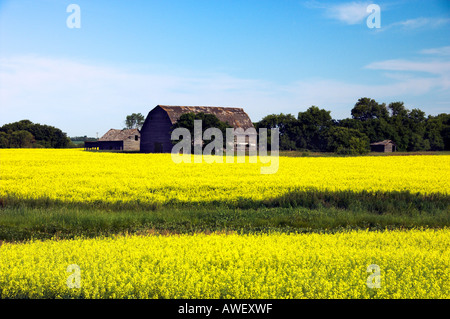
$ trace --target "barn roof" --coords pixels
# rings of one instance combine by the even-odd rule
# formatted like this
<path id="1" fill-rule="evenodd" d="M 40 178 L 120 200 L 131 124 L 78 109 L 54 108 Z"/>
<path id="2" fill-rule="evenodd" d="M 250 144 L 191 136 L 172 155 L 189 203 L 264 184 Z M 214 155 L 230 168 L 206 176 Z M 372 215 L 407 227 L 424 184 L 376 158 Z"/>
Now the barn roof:
<path id="1" fill-rule="evenodd" d="M 130 136 L 131 135 L 138 135 L 139 131 L 136 129 L 126 129 L 122 130 L 116 129 L 111 129 L 101 137 L 98 141 L 120 141 L 124 140 Z"/>
<path id="2" fill-rule="evenodd" d="M 383 141 L 371 143 L 370 145 L 383 145 L 392 144 L 396 145 L 395 144 L 392 140 L 383 140 Z"/>
<path id="3" fill-rule="evenodd" d="M 166 111 L 173 125 L 182 115 L 188 113 L 201 113 L 212 114 L 216 116 L 219 120 L 223 122 L 227 122 L 235 128 L 240 127 L 245 130 L 248 128 L 253 128 L 254 126 L 246 112 L 241 108 L 222 107 L 204 106 L 179 106 L 157 105 Z"/>

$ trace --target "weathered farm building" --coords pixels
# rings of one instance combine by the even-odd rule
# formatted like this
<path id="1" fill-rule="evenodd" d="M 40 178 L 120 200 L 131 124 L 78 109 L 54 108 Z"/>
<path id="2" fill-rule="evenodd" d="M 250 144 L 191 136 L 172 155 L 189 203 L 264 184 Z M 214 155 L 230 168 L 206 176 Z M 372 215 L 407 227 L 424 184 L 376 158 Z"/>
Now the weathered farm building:
<path id="1" fill-rule="evenodd" d="M 393 141 L 389 140 L 386 140 L 378 142 L 372 143 L 371 142 L 370 147 L 372 152 L 393 152 L 397 151 L 397 147 L 395 143 Z"/>
<path id="2" fill-rule="evenodd" d="M 140 133 L 138 129 L 127 129 L 121 130 L 115 129 L 111 129 L 101 137 L 98 141 L 92 142 L 85 142 L 85 149 L 88 150 L 98 149 L 99 150 L 112 150 L 135 151 L 140 151 Z"/>
<path id="3" fill-rule="evenodd" d="M 171 152 L 173 145 L 171 139 L 171 127 L 179 119 L 182 114 L 191 113 L 197 113 L 214 114 L 221 122 L 227 122 L 231 126 L 245 130 L 254 127 L 249 117 L 242 108 L 217 107 L 205 106 L 176 106 L 158 105 L 150 111 L 142 127 L 141 131 L 140 151 L 147 153 L 166 153 Z M 249 139 L 247 138 L 247 144 Z"/>

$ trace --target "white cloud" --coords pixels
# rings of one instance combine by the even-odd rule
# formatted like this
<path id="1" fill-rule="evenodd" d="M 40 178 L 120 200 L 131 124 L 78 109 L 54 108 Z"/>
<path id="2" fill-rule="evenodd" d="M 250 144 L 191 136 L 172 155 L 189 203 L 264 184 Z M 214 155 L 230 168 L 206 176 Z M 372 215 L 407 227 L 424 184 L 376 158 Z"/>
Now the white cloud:
<path id="1" fill-rule="evenodd" d="M 428 49 L 421 50 L 420 53 L 425 54 L 443 56 L 450 56 L 450 46 L 444 46 L 444 47 Z"/>
<path id="2" fill-rule="evenodd" d="M 326 17 L 337 20 L 350 25 L 361 23 L 370 13 L 367 12 L 367 6 L 372 3 L 367 1 L 361 2 L 362 1 L 354 2 L 349 2 L 337 4 L 328 4 L 320 2 L 314 1 L 310 1 L 305 3 L 308 8 L 321 9 L 325 10 Z"/>
<path id="3" fill-rule="evenodd" d="M 438 28 L 450 24 L 450 18 L 444 18 L 434 17 L 430 18 L 424 17 L 420 17 L 418 18 L 410 19 L 393 23 L 386 26 L 383 26 L 379 29 L 376 30 L 379 32 L 389 30 L 393 28 L 404 30 L 415 30 L 427 28 Z"/>
<path id="4" fill-rule="evenodd" d="M 351 25 L 359 24 L 366 21 L 364 20 L 372 13 L 367 11 L 368 6 L 374 2 L 370 1 L 355 1 L 336 4 L 330 3 L 325 3 L 317 1 L 308 1 L 304 3 L 306 7 L 314 9 L 321 9 L 325 11 L 325 16 L 332 19 Z M 414 30 L 426 28 L 438 28 L 450 24 L 450 18 L 436 17 L 419 17 L 417 18 L 409 19 L 392 23 L 388 25 L 381 25 L 381 28 L 374 29 L 377 32 L 381 32 L 395 28 L 403 30 Z M 382 14 L 393 4 L 391 3 L 383 3 L 382 8 Z"/>
<path id="5" fill-rule="evenodd" d="M 370 4 L 366 2 L 353 2 L 349 3 L 345 3 L 331 6 L 326 9 L 327 15 L 332 18 L 333 18 L 350 25 L 361 23 L 369 14 L 367 11 L 367 6 Z"/>
<path id="6" fill-rule="evenodd" d="M 370 97 L 375 99 L 380 102 L 385 101 L 393 101 L 405 96 L 412 97 L 426 94 L 436 87 L 440 87 L 442 83 L 439 80 L 431 78 L 408 78 L 388 84 L 373 85 L 350 83 L 334 80 L 298 81 L 288 89 L 294 94 L 299 97 L 308 105 L 315 105 L 336 111 L 332 113 L 338 117 L 348 117 L 352 107 L 360 97 Z"/>
<path id="7" fill-rule="evenodd" d="M 401 81 L 398 83 L 412 83 L 411 81 L 420 84 L 410 94 L 414 94 L 418 92 L 422 94 L 427 92 L 434 88 L 445 92 L 447 96 L 449 95 L 450 85 L 450 60 L 415 61 L 403 60 L 399 59 L 397 60 L 389 60 L 370 63 L 370 64 L 364 67 L 370 69 L 402 72 L 402 74 L 396 74 L 395 76 L 391 76 L 392 78 L 396 77 Z M 426 74 L 426 76 L 417 75 L 417 72 Z"/>
<path id="8" fill-rule="evenodd" d="M 426 62 L 418 61 L 413 61 L 397 59 L 388 60 L 371 63 L 365 67 L 369 69 L 382 70 L 398 71 L 417 72 L 422 72 L 439 75 L 444 75 L 450 73 L 450 61 L 424 61 Z"/>
<path id="9" fill-rule="evenodd" d="M 424 27 L 438 27 L 449 23 L 450 19 L 446 18 L 429 18 L 419 17 L 421 18 L 411 19 L 399 22 L 398 24 L 404 28 L 409 29 L 414 29 Z"/>

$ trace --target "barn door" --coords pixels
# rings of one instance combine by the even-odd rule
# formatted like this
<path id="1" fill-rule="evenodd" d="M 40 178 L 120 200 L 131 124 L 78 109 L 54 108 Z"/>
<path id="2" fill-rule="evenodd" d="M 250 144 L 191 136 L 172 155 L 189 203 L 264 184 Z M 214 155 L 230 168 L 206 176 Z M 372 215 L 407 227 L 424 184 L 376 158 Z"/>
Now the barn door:
<path id="1" fill-rule="evenodd" d="M 163 151 L 163 144 L 159 142 L 155 142 L 154 145 L 154 152 L 157 153 L 162 153 Z"/>

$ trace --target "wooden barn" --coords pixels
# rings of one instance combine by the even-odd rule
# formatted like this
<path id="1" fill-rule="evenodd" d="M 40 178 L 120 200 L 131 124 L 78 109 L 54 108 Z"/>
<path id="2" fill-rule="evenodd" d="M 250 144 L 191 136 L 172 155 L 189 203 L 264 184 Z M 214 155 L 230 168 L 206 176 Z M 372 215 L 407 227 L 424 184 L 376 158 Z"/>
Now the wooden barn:
<path id="1" fill-rule="evenodd" d="M 85 150 L 111 150 L 134 151 L 140 151 L 140 133 L 138 129 L 126 129 L 122 130 L 114 129 L 110 129 L 107 133 L 102 136 L 98 141 L 92 142 L 85 142 Z"/>
<path id="2" fill-rule="evenodd" d="M 371 152 L 393 152 L 397 151 L 397 149 L 396 145 L 393 141 L 389 140 L 383 140 L 383 141 L 372 143 L 370 144 Z"/>
<path id="3" fill-rule="evenodd" d="M 173 146 L 171 139 L 171 127 L 179 119 L 182 114 L 191 113 L 199 113 L 214 114 L 221 122 L 227 122 L 231 126 L 245 130 L 249 128 L 254 128 L 253 124 L 248 116 L 242 108 L 217 107 L 205 106 L 176 106 L 158 105 L 150 111 L 141 129 L 141 137 L 140 148 L 141 152 L 150 153 L 170 153 Z M 249 140 L 247 135 L 246 142 Z"/>

